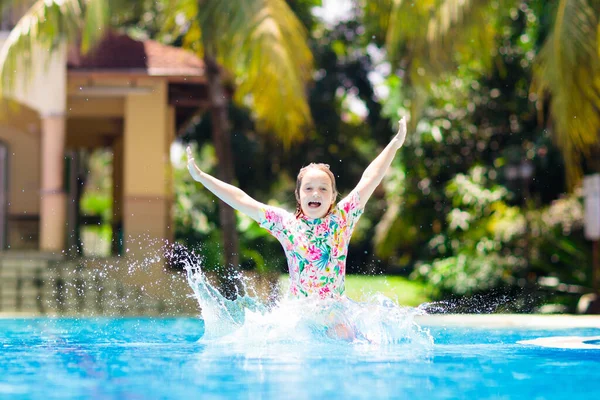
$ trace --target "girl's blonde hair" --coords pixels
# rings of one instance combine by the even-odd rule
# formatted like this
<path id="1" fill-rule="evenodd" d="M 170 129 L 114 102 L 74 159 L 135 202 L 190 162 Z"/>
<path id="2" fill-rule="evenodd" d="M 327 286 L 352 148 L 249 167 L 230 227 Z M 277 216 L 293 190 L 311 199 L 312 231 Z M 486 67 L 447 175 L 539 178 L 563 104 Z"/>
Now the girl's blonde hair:
<path id="1" fill-rule="evenodd" d="M 300 189 L 302 184 L 302 180 L 307 171 L 312 168 L 317 169 L 326 173 L 331 180 L 333 196 L 334 201 L 337 198 L 338 194 L 336 186 L 336 182 L 334 174 L 332 173 L 328 164 L 320 163 L 312 163 L 300 169 L 297 178 L 295 193 L 296 201 L 297 202 L 295 216 L 298 217 L 302 214 L 300 199 Z M 328 211 L 327 214 L 330 212 L 333 207 L 335 202 L 332 202 Z"/>

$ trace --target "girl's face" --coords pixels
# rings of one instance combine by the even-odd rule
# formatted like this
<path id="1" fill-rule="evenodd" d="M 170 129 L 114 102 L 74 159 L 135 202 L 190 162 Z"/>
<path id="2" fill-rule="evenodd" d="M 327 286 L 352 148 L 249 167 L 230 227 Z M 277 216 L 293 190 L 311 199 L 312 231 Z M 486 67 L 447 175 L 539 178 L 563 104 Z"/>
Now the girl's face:
<path id="1" fill-rule="evenodd" d="M 331 180 L 327 173 L 316 168 L 312 168 L 307 170 L 302 179 L 299 192 L 301 209 L 304 214 L 310 218 L 321 218 L 326 215 L 334 201 L 334 197 Z"/>

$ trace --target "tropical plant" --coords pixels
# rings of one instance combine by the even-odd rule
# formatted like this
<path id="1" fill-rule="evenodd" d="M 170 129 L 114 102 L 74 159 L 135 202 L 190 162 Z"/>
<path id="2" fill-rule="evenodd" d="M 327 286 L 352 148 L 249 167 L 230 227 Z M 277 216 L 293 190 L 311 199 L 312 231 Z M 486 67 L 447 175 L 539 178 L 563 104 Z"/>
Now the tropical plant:
<path id="1" fill-rule="evenodd" d="M 509 191 L 487 179 L 488 171 L 482 167 L 474 167 L 468 175 L 459 174 L 447 184 L 446 193 L 452 204 L 452 209 L 447 215 L 446 230 L 430 239 L 429 245 L 436 258 L 432 263 L 422 265 L 415 271 L 438 287 L 460 295 L 470 294 L 495 288 L 503 284 L 515 284 L 515 275 L 519 275 L 527 265 L 527 260 L 520 248 L 519 241 L 526 232 L 525 218 L 518 207 L 512 207 L 506 202 Z"/>
<path id="2" fill-rule="evenodd" d="M 75 43 L 80 40 L 82 51 L 86 51 L 103 36 L 109 21 L 109 6 L 117 1 L 93 0 L 10 0 L 3 3 L 0 12 L 5 13 L 12 9 L 25 10 L 24 14 L 12 29 L 0 52 L 0 96 L 11 91 L 18 71 L 22 72 L 19 75 L 29 78 L 33 65 L 47 60 L 38 58 L 41 50 L 47 51 L 51 53 L 55 51 L 66 42 Z"/>
<path id="3" fill-rule="evenodd" d="M 534 13 L 528 12 L 529 24 L 544 25 L 540 36 L 530 39 L 544 44 L 535 59 L 536 64 L 533 90 L 537 93 L 541 120 L 545 118 L 564 157 L 568 181 L 572 189 L 579 182 L 584 169 L 600 171 L 600 61 L 600 0 L 586 0 L 521 1 L 515 0 L 430 0 L 426 1 L 356 0 L 361 7 L 368 33 L 386 47 L 390 61 L 404 73 L 403 81 L 407 92 L 412 116 L 418 116 L 432 84 L 456 69 L 457 65 L 476 61 L 485 70 L 490 66 L 494 57 L 503 48 L 496 40 L 503 27 L 502 19 L 508 16 L 516 21 L 519 12 L 535 9 Z M 549 112 L 544 116 L 545 102 Z"/>
<path id="4" fill-rule="evenodd" d="M 516 0 L 473 0 L 469 1 L 459 0 L 397 1 L 393 0 L 357 0 L 363 16 L 367 33 L 387 50 L 388 58 L 394 67 L 402 71 L 403 83 L 410 105 L 411 115 L 417 119 L 430 92 L 430 84 L 456 70 L 459 65 L 475 62 L 483 69 L 489 68 L 497 50 L 496 36 L 501 27 L 499 23 L 511 5 L 515 4 Z"/>
<path id="5" fill-rule="evenodd" d="M 431 262 L 421 263 L 414 271 L 413 276 L 422 278 L 433 285 L 439 291 L 463 296 L 477 294 L 501 288 L 507 291 L 515 288 L 522 295 L 533 289 L 540 290 L 539 284 L 553 282 L 551 289 L 571 293 L 571 299 L 565 299 L 572 304 L 573 296 L 584 291 L 592 276 L 591 257 L 582 237 L 583 219 L 583 203 L 580 191 L 560 198 L 547 207 L 524 209 L 509 204 L 510 193 L 505 188 L 493 183 L 488 176 L 491 171 L 477 166 L 467 175 L 459 174 L 446 186 L 447 193 L 452 202 L 453 209 L 447 216 L 447 228 L 428 242 L 435 259 Z M 540 301 L 541 297 L 535 295 L 534 301 Z"/>
<path id="6" fill-rule="evenodd" d="M 307 32 L 284 0 L 223 1 L 219 0 L 159 0 L 164 27 L 163 32 L 169 32 L 174 37 L 183 37 L 183 45 L 201 55 L 204 61 L 210 100 L 210 110 L 214 142 L 219 163 L 220 178 L 228 182 L 234 182 L 229 120 L 227 115 L 229 96 L 224 80 L 230 77 L 236 87 L 235 100 L 253 110 L 260 130 L 274 132 L 289 146 L 303 135 L 312 123 L 306 96 L 305 86 L 312 73 L 312 56 L 306 42 Z M 18 70 L 30 71 L 35 62 L 36 48 L 54 51 L 66 42 L 75 42 L 81 38 L 82 51 L 89 49 L 102 35 L 110 25 L 110 11 L 118 15 L 118 10 L 128 6 L 127 2 L 115 0 L 37 0 L 13 28 L 0 54 L 0 75 L 3 91 L 10 90 Z M 224 237 L 223 241 L 227 266 L 239 265 L 234 211 L 221 203 L 220 214 Z M 31 4 L 31 0 L 14 0 L 6 4 Z"/>
<path id="7" fill-rule="evenodd" d="M 565 160 L 567 176 L 572 188 L 579 183 L 583 172 L 583 161 L 587 161 L 588 169 L 600 172 L 600 0 L 559 0 L 551 2 L 555 11 L 552 27 L 537 58 L 534 84 L 538 94 L 540 113 L 543 117 L 544 104 L 548 102 L 548 113 L 547 120 Z"/>
<path id="8" fill-rule="evenodd" d="M 228 118 L 228 98 L 222 68 L 232 74 L 236 85 L 235 100 L 253 109 L 259 130 L 274 132 L 289 146 L 293 140 L 300 139 L 312 123 L 304 87 L 312 74 L 312 56 L 307 44 L 307 32 L 284 0 L 223 1 L 217 0 L 162 0 L 166 7 L 164 30 L 176 37 L 183 36 L 183 45 L 202 55 L 205 64 L 210 100 L 212 136 L 220 166 L 219 177 L 226 182 L 233 182 L 234 176 L 230 126 Z M 221 202 L 219 209 L 224 238 L 224 249 L 226 256 L 226 268 L 239 265 L 239 246 L 235 228 L 236 224 L 234 211 Z"/>

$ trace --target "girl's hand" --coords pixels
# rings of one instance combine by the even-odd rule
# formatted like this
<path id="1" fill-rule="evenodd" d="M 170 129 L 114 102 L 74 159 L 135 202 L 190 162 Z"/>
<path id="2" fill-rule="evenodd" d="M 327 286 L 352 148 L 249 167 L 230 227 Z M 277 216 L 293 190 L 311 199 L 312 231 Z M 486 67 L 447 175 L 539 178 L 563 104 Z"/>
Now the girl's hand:
<path id="1" fill-rule="evenodd" d="M 190 173 L 193 178 L 197 181 L 200 181 L 201 171 L 195 163 L 193 155 L 190 146 L 188 146 L 186 150 L 187 154 L 187 166 Z"/>
<path id="2" fill-rule="evenodd" d="M 402 118 L 399 122 L 399 128 L 397 133 L 393 139 L 392 141 L 396 144 L 398 150 L 402 145 L 403 145 L 406 138 L 407 130 L 406 122 L 406 118 L 402 116 Z"/>

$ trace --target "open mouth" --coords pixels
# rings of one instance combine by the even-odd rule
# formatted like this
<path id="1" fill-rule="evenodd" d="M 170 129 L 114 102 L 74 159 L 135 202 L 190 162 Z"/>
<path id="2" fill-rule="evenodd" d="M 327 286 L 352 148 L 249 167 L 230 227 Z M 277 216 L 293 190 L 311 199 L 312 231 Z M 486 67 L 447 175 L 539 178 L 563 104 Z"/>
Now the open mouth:
<path id="1" fill-rule="evenodd" d="M 319 202 L 310 201 L 312 202 L 308 202 L 309 209 L 310 208 L 319 208 L 321 205 L 321 203 Z"/>

